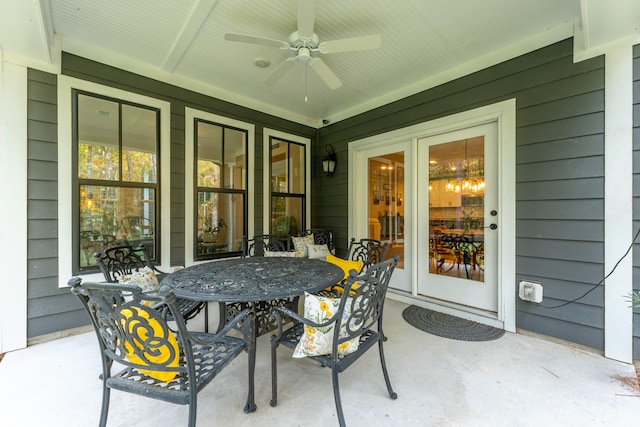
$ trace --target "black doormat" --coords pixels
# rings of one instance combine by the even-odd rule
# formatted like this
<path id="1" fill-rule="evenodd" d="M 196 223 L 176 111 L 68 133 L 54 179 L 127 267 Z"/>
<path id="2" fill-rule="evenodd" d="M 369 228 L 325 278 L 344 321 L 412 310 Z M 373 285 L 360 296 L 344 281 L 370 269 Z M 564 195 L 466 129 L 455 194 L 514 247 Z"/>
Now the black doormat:
<path id="1" fill-rule="evenodd" d="M 488 341 L 497 339 L 503 336 L 505 332 L 504 330 L 461 318 L 412 305 L 403 310 L 403 318 L 411 325 L 421 330 L 441 337 L 465 341 Z"/>

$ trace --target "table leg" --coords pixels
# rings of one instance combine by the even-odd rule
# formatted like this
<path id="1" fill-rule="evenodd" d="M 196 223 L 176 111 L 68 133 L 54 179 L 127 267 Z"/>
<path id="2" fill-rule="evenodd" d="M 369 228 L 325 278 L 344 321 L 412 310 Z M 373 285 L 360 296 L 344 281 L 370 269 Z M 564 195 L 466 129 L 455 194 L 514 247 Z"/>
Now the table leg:
<path id="1" fill-rule="evenodd" d="M 254 412 L 257 408 L 255 401 L 255 373 L 256 351 L 256 330 L 257 332 L 256 318 L 255 305 L 252 303 L 252 313 L 250 317 L 250 321 L 245 322 L 248 330 L 245 336 L 248 338 L 247 346 L 248 356 L 248 371 L 249 387 L 247 401 L 244 411 L 246 413 Z"/>

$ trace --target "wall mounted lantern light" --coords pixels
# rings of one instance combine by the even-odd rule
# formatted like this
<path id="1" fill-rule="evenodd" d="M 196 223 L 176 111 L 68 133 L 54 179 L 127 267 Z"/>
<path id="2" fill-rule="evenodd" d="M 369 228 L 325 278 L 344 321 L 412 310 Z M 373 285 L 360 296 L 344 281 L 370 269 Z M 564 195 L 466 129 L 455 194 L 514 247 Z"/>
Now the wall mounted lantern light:
<path id="1" fill-rule="evenodd" d="M 329 177 L 331 177 L 334 173 L 337 162 L 337 156 L 332 146 L 329 145 L 326 147 L 327 155 L 323 158 L 322 163 L 323 173 Z"/>

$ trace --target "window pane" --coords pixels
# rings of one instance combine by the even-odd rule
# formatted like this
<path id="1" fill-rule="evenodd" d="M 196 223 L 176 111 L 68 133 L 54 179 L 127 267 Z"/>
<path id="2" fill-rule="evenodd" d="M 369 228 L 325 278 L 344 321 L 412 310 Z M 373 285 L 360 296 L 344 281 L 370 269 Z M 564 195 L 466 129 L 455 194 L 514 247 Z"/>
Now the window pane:
<path id="1" fill-rule="evenodd" d="M 303 222 L 303 203 L 304 199 L 300 197 L 272 197 L 272 205 L 273 209 L 272 220 L 272 233 L 281 236 L 293 235 L 295 236 L 300 233 Z"/>
<path id="2" fill-rule="evenodd" d="M 244 222 L 244 194 L 234 193 L 198 192 L 198 206 L 196 259 L 201 259 L 216 254 L 236 251 L 240 250 L 242 241 Z"/>
<path id="3" fill-rule="evenodd" d="M 304 157 L 305 149 L 304 145 L 294 144 L 289 144 L 290 155 L 289 168 L 289 174 L 290 188 L 289 192 L 299 194 L 304 193 L 305 187 L 305 161 Z"/>
<path id="4" fill-rule="evenodd" d="M 245 177 L 246 141 L 246 132 L 230 129 L 225 129 L 224 134 L 224 188 L 245 189 L 247 184 L 244 181 Z"/>
<path id="5" fill-rule="evenodd" d="M 222 184 L 221 167 L 223 159 L 222 155 L 223 127 L 200 121 L 197 121 L 197 187 L 221 188 Z"/>
<path id="6" fill-rule="evenodd" d="M 78 147 L 78 177 L 82 179 L 119 180 L 119 134 L 118 130 L 119 122 L 119 116 L 118 103 L 80 94 L 79 93 L 77 107 Z"/>
<path id="7" fill-rule="evenodd" d="M 100 186 L 80 185 L 80 268 L 94 265 L 92 254 L 96 251 L 121 243 L 137 246 L 141 244 L 151 245 L 155 254 L 155 190 L 151 188 L 127 188 L 107 186 Z"/>
<path id="8" fill-rule="evenodd" d="M 129 105 L 122 105 L 122 129 L 123 169 L 123 181 L 136 182 L 155 183 L 157 174 L 156 153 L 158 142 L 157 127 L 158 115 L 157 111 L 152 110 Z"/>
<path id="9" fill-rule="evenodd" d="M 288 143 L 284 142 L 285 141 L 272 140 L 271 147 L 271 190 L 274 192 L 288 192 L 288 172 L 287 168 L 288 164 Z"/>

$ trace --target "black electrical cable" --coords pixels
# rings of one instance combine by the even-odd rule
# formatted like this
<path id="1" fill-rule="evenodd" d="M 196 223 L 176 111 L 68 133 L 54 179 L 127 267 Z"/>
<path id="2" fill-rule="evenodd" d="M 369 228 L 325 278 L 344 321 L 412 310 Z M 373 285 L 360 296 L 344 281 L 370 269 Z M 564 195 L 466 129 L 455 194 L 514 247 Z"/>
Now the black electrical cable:
<path id="1" fill-rule="evenodd" d="M 540 307 L 548 309 L 554 309 L 562 307 L 578 301 L 588 295 L 604 282 L 617 268 L 624 258 L 628 255 L 637 239 L 640 234 L 640 227 L 634 237 L 631 243 L 628 248 L 624 254 L 616 263 L 612 269 L 607 275 L 591 288 L 586 292 L 580 296 L 574 299 L 558 305 L 552 306 L 548 306 L 540 305 Z"/>

